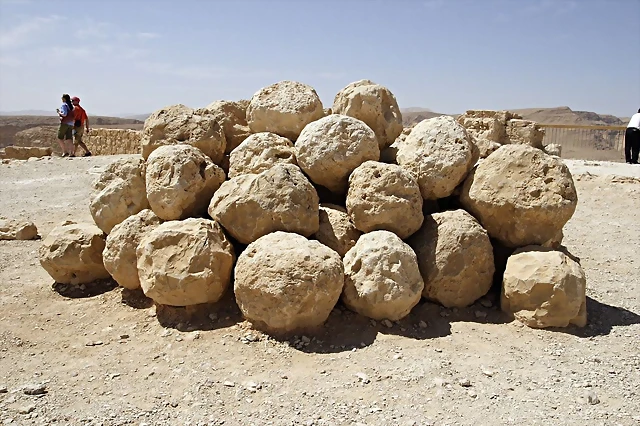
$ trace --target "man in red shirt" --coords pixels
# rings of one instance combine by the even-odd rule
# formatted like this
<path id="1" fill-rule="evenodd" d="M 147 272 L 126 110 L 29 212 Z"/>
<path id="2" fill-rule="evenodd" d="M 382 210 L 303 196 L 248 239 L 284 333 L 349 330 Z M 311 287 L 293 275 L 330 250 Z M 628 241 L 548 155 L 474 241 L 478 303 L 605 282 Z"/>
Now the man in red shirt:
<path id="1" fill-rule="evenodd" d="M 80 99 L 74 96 L 71 100 L 74 107 L 75 118 L 74 129 L 74 154 L 78 145 L 82 147 L 85 152 L 83 156 L 90 156 L 92 155 L 83 141 L 82 138 L 86 127 L 86 132 L 89 133 L 90 132 L 89 123 L 88 117 L 85 110 L 79 105 Z"/>

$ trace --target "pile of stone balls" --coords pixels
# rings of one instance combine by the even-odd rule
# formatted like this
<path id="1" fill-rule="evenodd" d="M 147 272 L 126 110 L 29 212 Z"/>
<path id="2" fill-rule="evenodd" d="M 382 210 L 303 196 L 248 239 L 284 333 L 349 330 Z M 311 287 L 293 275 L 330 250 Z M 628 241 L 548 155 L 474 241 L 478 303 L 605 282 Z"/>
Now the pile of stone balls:
<path id="1" fill-rule="evenodd" d="M 514 138 L 481 157 L 474 134 L 449 115 L 425 120 L 403 133 L 402 117 L 395 98 L 388 89 L 367 79 L 349 84 L 336 95 L 331 109 L 325 109 L 314 88 L 298 82 L 283 81 L 259 90 L 249 101 L 218 101 L 198 110 L 178 104 L 155 111 L 145 122 L 140 156 L 117 160 L 106 168 L 94 184 L 89 208 L 96 224 L 66 222 L 55 228 L 43 242 L 39 252 L 41 264 L 58 283 L 80 284 L 111 276 L 122 287 L 141 290 L 157 304 L 176 306 L 212 304 L 231 290 L 244 317 L 256 328 L 278 335 L 322 326 L 339 299 L 354 312 L 378 320 L 400 320 L 423 298 L 448 307 L 465 307 L 486 294 L 497 276 L 502 289 L 501 308 L 531 327 L 586 325 L 584 272 L 560 244 L 563 227 L 574 213 L 578 199 L 571 174 L 560 159 Z"/>

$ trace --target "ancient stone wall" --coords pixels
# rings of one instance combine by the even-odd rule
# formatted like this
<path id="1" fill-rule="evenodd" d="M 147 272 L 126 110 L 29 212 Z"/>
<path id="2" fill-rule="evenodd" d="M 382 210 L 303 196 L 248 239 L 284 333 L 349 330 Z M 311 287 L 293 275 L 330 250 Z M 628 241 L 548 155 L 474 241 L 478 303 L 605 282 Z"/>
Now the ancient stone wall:
<path id="1" fill-rule="evenodd" d="M 85 135 L 83 139 L 91 151 L 95 155 L 136 154 L 140 152 L 140 138 L 141 132 L 127 129 L 99 129 L 92 129 L 90 133 Z M 60 149 L 57 140 L 57 127 L 53 126 L 43 126 L 29 129 L 19 132 L 14 136 L 14 145 L 26 147 L 30 146 L 39 147 L 51 147 L 54 153 L 60 153 Z"/>

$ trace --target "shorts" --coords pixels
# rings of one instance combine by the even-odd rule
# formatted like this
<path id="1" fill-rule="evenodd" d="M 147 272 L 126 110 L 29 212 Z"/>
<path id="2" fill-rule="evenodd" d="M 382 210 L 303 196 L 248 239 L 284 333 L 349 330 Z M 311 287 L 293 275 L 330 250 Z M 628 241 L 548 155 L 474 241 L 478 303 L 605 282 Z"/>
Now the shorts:
<path id="1" fill-rule="evenodd" d="M 61 123 L 60 124 L 57 135 L 59 140 L 64 140 L 62 139 L 71 140 L 73 139 L 72 130 L 73 132 L 73 125 L 69 124 Z"/>
<path id="2" fill-rule="evenodd" d="M 84 127 L 80 126 L 81 127 L 74 127 L 74 133 L 73 131 L 74 137 L 74 143 L 76 144 L 81 143 L 83 142 L 82 138 L 84 133 Z"/>

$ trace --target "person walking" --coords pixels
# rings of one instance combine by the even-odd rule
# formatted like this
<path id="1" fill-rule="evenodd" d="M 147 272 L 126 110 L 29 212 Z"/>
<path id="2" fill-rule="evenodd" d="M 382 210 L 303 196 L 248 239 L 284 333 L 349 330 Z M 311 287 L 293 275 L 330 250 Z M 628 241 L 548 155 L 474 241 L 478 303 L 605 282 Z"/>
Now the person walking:
<path id="1" fill-rule="evenodd" d="M 75 96 L 71 98 L 75 113 L 74 129 L 73 133 L 74 137 L 74 154 L 77 149 L 78 145 L 83 148 L 84 152 L 84 156 L 91 156 L 92 154 L 89 150 L 86 145 L 83 141 L 83 136 L 86 128 L 87 135 L 90 131 L 89 124 L 89 120 L 85 110 L 80 105 L 80 98 Z"/>
<path id="2" fill-rule="evenodd" d="M 56 110 L 60 119 L 60 123 L 57 136 L 60 147 L 62 151 L 62 157 L 74 157 L 73 150 L 73 142 L 72 142 L 75 117 L 73 110 L 73 106 L 69 94 L 62 94 L 62 106 Z"/>
<path id="3" fill-rule="evenodd" d="M 625 133 L 625 161 L 629 164 L 638 164 L 640 149 L 640 109 L 637 110 L 639 111 L 632 116 L 627 126 Z"/>

